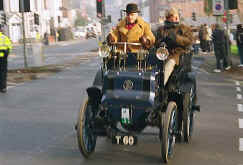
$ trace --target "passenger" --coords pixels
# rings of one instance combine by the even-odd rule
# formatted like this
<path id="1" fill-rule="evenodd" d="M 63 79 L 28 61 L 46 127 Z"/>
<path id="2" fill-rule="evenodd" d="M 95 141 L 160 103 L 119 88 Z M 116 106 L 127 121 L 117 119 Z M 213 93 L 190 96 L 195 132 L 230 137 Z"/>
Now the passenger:
<path id="1" fill-rule="evenodd" d="M 126 10 L 124 10 L 126 13 L 126 17 L 120 21 L 116 27 L 112 29 L 112 31 L 108 34 L 107 39 L 108 43 L 117 42 L 123 42 L 140 43 L 147 49 L 153 46 L 155 41 L 155 37 L 151 31 L 150 25 L 146 22 L 139 16 L 138 15 L 139 12 L 137 4 L 133 3 L 129 3 L 126 7 Z M 127 45 L 127 52 L 136 53 L 140 48 L 140 46 L 131 45 Z M 122 48 L 123 50 L 123 45 Z"/>
<path id="2" fill-rule="evenodd" d="M 166 19 L 163 26 L 159 27 L 156 32 L 156 45 L 155 43 L 156 48 L 160 47 L 161 42 L 165 42 L 167 46 L 170 55 L 169 56 L 167 61 L 166 61 L 164 73 L 164 84 L 165 86 L 170 76 L 174 69 L 175 65 L 179 65 L 180 54 L 181 55 L 187 53 L 191 47 L 193 42 L 193 35 L 192 31 L 190 27 L 179 23 L 179 15 L 178 10 L 174 9 L 176 8 L 171 8 L 166 11 L 165 15 Z"/>

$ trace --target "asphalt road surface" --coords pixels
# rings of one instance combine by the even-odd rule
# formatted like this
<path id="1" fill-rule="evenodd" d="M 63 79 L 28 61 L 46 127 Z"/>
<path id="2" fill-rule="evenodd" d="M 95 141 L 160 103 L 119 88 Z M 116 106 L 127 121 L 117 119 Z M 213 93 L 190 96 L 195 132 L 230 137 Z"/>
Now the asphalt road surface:
<path id="1" fill-rule="evenodd" d="M 90 39 L 86 40 L 76 40 L 61 42 L 57 42 L 56 44 L 48 46 L 43 46 L 43 55 L 39 57 L 33 56 L 33 47 L 34 43 L 31 45 L 27 44 L 26 48 L 26 52 L 27 62 L 28 66 L 34 66 L 54 64 L 61 64 L 67 62 L 75 57 L 80 56 L 82 53 L 97 49 L 98 48 L 96 39 Z M 9 63 L 9 69 L 23 68 L 24 66 L 23 44 L 18 46 L 14 46 L 13 50 L 12 50 L 8 59 Z"/>
<path id="2" fill-rule="evenodd" d="M 70 69 L 49 77 L 18 85 L 9 89 L 7 94 L 0 94 L 0 165 L 97 165 L 122 165 L 126 164 L 133 165 L 157 165 L 161 164 L 160 149 L 160 143 L 157 136 L 139 136 L 137 145 L 133 147 L 128 147 L 113 145 L 105 138 L 98 138 L 96 150 L 89 160 L 85 160 L 81 155 L 78 149 L 74 127 L 77 117 L 80 105 L 86 95 L 85 90 L 92 82 L 96 71 L 99 67 L 98 63 L 101 60 L 93 57 Z M 243 165 L 243 143 L 241 138 L 243 138 L 242 123 L 240 119 L 243 118 L 242 105 L 242 92 L 243 82 L 232 80 L 225 77 L 221 74 L 210 74 L 197 67 L 203 61 L 198 59 L 193 62 L 195 72 L 197 73 L 198 93 L 198 100 L 201 107 L 201 112 L 196 114 L 195 127 L 192 142 L 189 144 L 176 144 L 174 157 L 170 161 L 168 165 Z M 152 132 L 158 131 L 153 129 L 146 129 Z"/>

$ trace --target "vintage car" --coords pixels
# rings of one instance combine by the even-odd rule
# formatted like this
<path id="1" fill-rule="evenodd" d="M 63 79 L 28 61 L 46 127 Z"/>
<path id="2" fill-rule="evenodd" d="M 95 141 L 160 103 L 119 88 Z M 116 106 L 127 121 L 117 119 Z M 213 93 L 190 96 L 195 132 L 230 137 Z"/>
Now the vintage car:
<path id="1" fill-rule="evenodd" d="M 149 126 L 158 128 L 158 136 L 161 142 L 161 153 L 162 161 L 167 163 L 173 153 L 174 146 L 177 141 L 182 141 L 189 142 L 192 135 L 195 111 L 199 111 L 200 107 L 196 103 L 196 85 L 195 74 L 190 71 L 190 53 L 181 56 L 181 64 L 175 68 L 166 86 L 163 82 L 164 78 L 164 64 L 169 54 L 165 44 L 156 50 L 146 51 L 140 43 L 117 42 L 109 45 L 102 45 L 99 50 L 99 54 L 103 59 L 101 68 L 97 73 L 92 86 L 87 89 L 87 98 L 81 106 L 76 127 L 78 144 L 81 152 L 84 157 L 88 158 L 95 150 L 97 138 L 101 136 L 105 136 L 111 139 L 111 143 L 131 146 L 137 144 L 139 135 L 144 133 L 144 129 Z M 130 53 L 126 52 L 128 45 L 139 46 L 141 50 L 137 53 Z M 186 66 L 183 64 L 189 56 L 189 59 Z"/>

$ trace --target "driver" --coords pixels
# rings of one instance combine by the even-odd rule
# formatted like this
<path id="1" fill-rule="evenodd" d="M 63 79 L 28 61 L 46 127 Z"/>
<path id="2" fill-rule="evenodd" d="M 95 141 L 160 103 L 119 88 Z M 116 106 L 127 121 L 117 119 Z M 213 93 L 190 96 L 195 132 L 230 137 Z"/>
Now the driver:
<path id="1" fill-rule="evenodd" d="M 107 39 L 108 44 L 112 43 L 113 42 L 125 42 L 136 43 L 140 43 L 147 49 L 154 45 L 155 39 L 154 35 L 151 31 L 150 25 L 143 20 L 138 14 L 139 12 L 137 4 L 133 3 L 129 3 L 126 7 L 126 10 L 124 10 L 126 13 L 126 17 L 122 20 L 120 21 L 116 27 L 112 29 L 112 31 L 108 34 Z M 140 46 L 132 45 L 128 45 L 127 48 L 127 52 L 135 53 L 139 51 Z M 123 49 L 123 46 L 119 47 Z"/>
<path id="2" fill-rule="evenodd" d="M 155 48 L 159 48 L 162 42 L 165 42 L 167 46 L 170 55 L 169 56 L 167 61 L 166 61 L 164 73 L 164 84 L 165 86 L 170 76 L 174 69 L 175 65 L 179 65 L 179 60 L 180 55 L 187 53 L 191 46 L 193 42 L 193 34 L 191 28 L 183 24 L 179 24 L 179 15 L 178 11 L 174 8 L 171 8 L 166 11 L 165 15 L 166 19 L 163 26 L 159 27 L 156 32 L 156 39 Z"/>

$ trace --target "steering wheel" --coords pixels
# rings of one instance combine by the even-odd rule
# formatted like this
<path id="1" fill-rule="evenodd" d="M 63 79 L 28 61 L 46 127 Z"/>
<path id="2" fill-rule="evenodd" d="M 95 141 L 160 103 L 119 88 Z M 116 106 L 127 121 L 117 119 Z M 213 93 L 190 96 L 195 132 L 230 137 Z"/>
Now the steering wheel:
<path id="1" fill-rule="evenodd" d="M 124 45 L 124 53 L 126 53 L 127 45 L 139 46 L 143 46 L 141 45 L 143 44 L 139 43 L 125 42 L 113 42 L 110 44 L 116 46 L 120 45 Z"/>
<path id="2" fill-rule="evenodd" d="M 111 45 L 131 45 L 138 46 L 142 46 L 142 44 L 140 43 L 124 42 L 112 42 Z"/>

